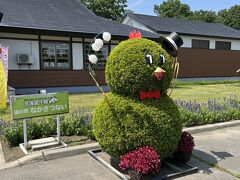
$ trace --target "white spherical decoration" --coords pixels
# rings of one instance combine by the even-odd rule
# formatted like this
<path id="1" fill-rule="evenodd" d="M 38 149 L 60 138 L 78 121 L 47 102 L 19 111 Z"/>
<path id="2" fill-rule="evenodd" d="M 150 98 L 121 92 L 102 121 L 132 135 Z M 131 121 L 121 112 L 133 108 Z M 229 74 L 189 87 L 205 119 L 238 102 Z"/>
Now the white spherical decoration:
<path id="1" fill-rule="evenodd" d="M 96 52 L 100 50 L 101 49 L 98 45 L 97 46 L 94 42 L 91 46 L 94 51 Z"/>
<path id="2" fill-rule="evenodd" d="M 108 42 L 109 41 L 111 40 L 111 34 L 108 32 L 104 32 L 103 35 L 103 39 Z"/>
<path id="3" fill-rule="evenodd" d="M 97 64 L 96 63 L 98 60 L 97 56 L 93 54 L 92 54 L 88 56 L 89 61 L 93 64 Z"/>
<path id="4" fill-rule="evenodd" d="M 95 39 L 95 43 L 93 44 L 95 44 L 99 47 L 102 48 L 103 44 L 103 40 L 101 39 Z"/>

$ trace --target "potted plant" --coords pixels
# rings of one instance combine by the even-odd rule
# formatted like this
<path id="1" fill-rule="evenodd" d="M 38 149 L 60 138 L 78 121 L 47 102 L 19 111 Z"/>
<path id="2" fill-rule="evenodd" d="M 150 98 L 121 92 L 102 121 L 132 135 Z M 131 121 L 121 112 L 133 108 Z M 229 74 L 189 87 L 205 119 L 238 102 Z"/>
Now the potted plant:
<path id="1" fill-rule="evenodd" d="M 123 170 L 127 170 L 129 174 L 131 179 L 146 179 L 152 174 L 156 173 L 160 168 L 160 157 L 154 149 L 150 147 L 146 146 L 146 147 L 139 148 L 126 154 L 122 156 L 121 155 L 119 167 Z"/>
<path id="2" fill-rule="evenodd" d="M 188 162 L 191 158 L 192 154 L 192 150 L 194 149 L 195 143 L 194 145 L 194 140 L 192 139 L 194 139 L 191 135 L 191 134 L 185 131 L 183 131 L 178 146 L 177 150 L 174 152 L 173 157 L 180 162 L 184 163 Z"/>

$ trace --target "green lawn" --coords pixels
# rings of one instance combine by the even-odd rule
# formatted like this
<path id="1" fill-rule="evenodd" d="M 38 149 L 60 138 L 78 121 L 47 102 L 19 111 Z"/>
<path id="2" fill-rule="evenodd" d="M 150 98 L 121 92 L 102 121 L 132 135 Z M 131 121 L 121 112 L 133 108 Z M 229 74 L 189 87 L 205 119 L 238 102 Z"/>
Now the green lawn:
<path id="1" fill-rule="evenodd" d="M 236 95 L 238 96 L 236 97 L 240 97 L 240 82 L 236 83 L 230 84 L 224 84 L 204 85 L 191 85 L 177 86 L 174 90 L 171 96 L 174 99 L 192 100 L 194 99 L 201 102 L 208 100 L 209 96 L 211 98 L 220 98 L 225 96 Z"/>
<path id="2" fill-rule="evenodd" d="M 74 94 L 70 95 L 69 99 L 70 103 L 69 102 L 70 106 L 70 111 L 75 108 L 78 107 L 82 107 L 92 109 L 103 99 L 103 94 L 101 93 L 83 93 L 81 94 Z"/>
<path id="3" fill-rule="evenodd" d="M 203 102 L 204 101 L 208 100 L 209 97 L 214 98 L 218 98 L 226 96 L 235 95 L 239 96 L 240 98 L 240 81 L 239 83 L 229 84 L 224 84 L 204 85 L 183 85 L 175 87 L 171 95 L 171 98 L 175 99 L 192 100 L 196 99 L 195 100 Z M 103 95 L 100 93 L 86 93 L 84 94 L 80 94 L 70 95 L 70 109 L 72 109 L 75 107 L 84 107 L 89 108 L 91 109 L 95 107 L 98 102 L 99 102 L 103 99 Z"/>
<path id="4" fill-rule="evenodd" d="M 240 82 L 236 82 L 238 83 L 223 84 L 205 85 L 178 85 L 174 90 L 171 96 L 173 99 L 194 100 L 200 101 L 202 102 L 208 100 L 209 96 L 211 98 L 218 98 L 226 96 L 235 95 L 239 96 L 240 98 Z M 103 95 L 100 93 L 84 93 L 80 94 L 74 94 L 70 95 L 69 99 L 70 101 L 70 110 L 71 112 L 74 108 L 81 107 L 87 108 L 92 110 L 96 105 L 99 102 L 103 99 Z M 10 113 L 9 108 L 4 112 L 0 112 L 1 114 L 0 116 L 5 120 L 9 120 L 10 118 Z"/>

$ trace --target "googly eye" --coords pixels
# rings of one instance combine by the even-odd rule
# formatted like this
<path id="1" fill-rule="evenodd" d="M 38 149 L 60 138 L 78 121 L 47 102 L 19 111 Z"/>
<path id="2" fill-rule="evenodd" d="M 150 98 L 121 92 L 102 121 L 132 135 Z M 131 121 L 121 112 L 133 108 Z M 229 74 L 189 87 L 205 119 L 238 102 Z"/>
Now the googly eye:
<path id="1" fill-rule="evenodd" d="M 153 55 L 147 54 L 146 53 L 145 59 L 147 64 L 151 65 L 153 63 L 152 56 Z"/>
<path id="2" fill-rule="evenodd" d="M 160 64 L 161 65 L 163 65 L 165 62 L 165 58 L 161 53 L 160 56 L 160 60 L 159 58 Z"/>

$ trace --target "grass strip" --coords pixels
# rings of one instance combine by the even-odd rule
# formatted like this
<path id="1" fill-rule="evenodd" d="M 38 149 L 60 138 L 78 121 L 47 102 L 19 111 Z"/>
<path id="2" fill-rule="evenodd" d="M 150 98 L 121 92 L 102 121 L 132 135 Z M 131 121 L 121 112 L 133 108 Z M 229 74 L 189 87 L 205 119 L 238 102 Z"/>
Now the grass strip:
<path id="1" fill-rule="evenodd" d="M 195 155 L 192 155 L 193 157 L 194 158 L 201 162 L 206 164 L 210 166 L 211 167 L 215 168 L 221 171 L 231 175 L 240 179 L 240 174 L 234 173 L 229 170 L 218 165 L 207 161 L 203 159 L 202 158 Z"/>
<path id="2" fill-rule="evenodd" d="M 205 81 L 207 80 L 199 81 L 187 81 L 176 80 L 172 81 L 175 83 L 175 86 L 190 85 L 207 85 L 222 84 L 229 84 L 240 83 L 240 80 L 213 80 L 209 81 L 211 80 Z"/>

